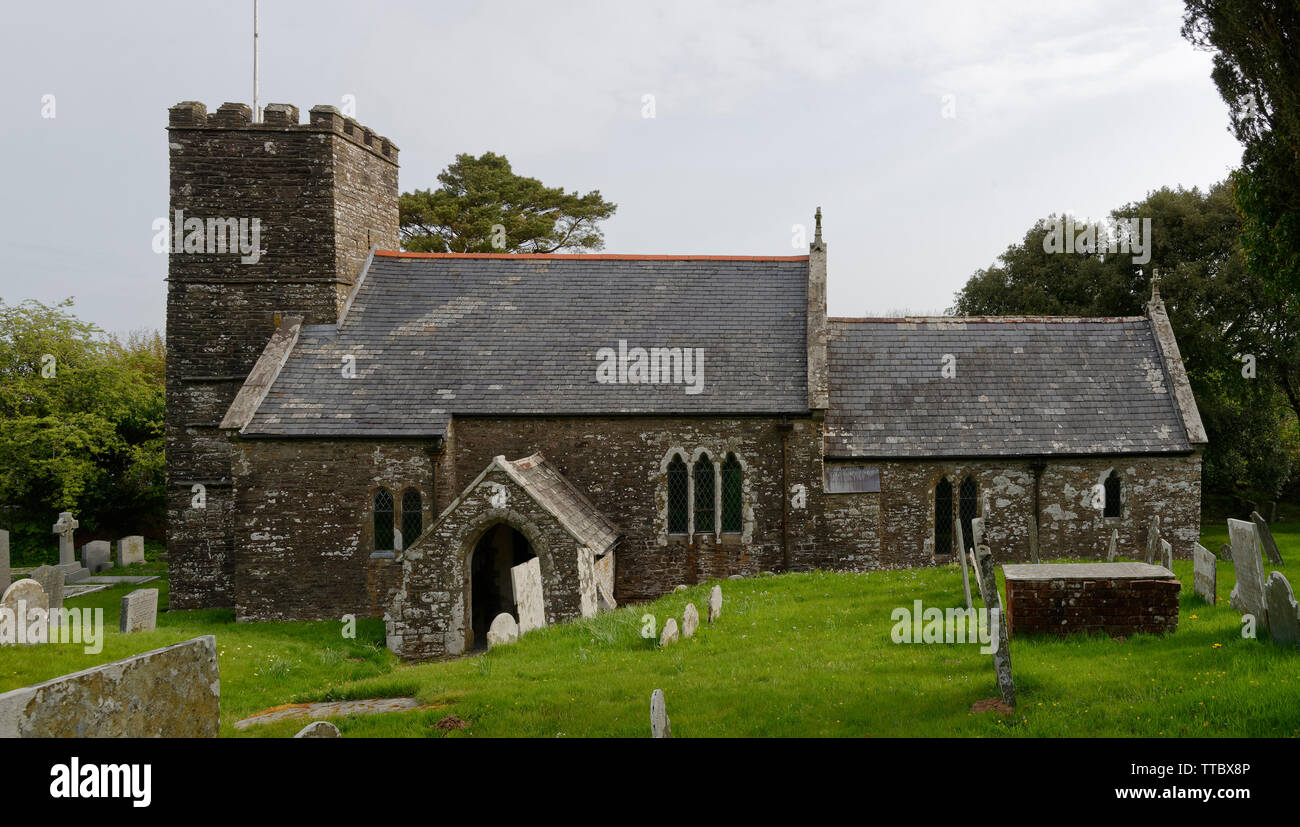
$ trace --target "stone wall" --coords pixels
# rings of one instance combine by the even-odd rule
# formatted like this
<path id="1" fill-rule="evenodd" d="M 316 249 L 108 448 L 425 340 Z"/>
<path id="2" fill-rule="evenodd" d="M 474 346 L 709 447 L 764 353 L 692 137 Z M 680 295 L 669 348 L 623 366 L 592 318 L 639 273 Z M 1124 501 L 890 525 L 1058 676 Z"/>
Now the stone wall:
<path id="1" fill-rule="evenodd" d="M 308 124 L 300 124 L 296 107 L 267 105 L 262 123 L 253 124 L 248 106 L 228 103 L 210 115 L 202 104 L 187 101 L 169 110 L 170 222 L 180 209 L 185 220 L 259 219 L 261 255 L 255 263 L 244 263 L 238 250 L 190 252 L 174 248 L 169 258 L 166 398 L 167 408 L 168 547 L 172 573 L 172 606 L 194 608 L 234 604 L 234 539 L 231 527 L 231 447 L 217 425 L 274 329 L 276 313 L 302 314 L 305 324 L 335 323 L 370 247 L 397 248 L 397 150 L 391 143 L 327 107 L 314 108 Z M 207 488 L 207 509 L 191 509 L 191 487 L 198 482 Z"/>

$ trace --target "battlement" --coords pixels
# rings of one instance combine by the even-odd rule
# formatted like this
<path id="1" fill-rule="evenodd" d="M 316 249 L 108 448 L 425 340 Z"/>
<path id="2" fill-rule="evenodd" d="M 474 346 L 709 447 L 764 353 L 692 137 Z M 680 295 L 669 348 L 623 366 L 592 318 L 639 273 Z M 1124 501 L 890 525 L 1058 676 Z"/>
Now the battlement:
<path id="1" fill-rule="evenodd" d="M 394 164 L 398 163 L 398 149 L 392 141 L 353 119 L 345 116 L 334 106 L 318 105 L 309 109 L 309 122 L 299 123 L 299 109 L 292 104 L 269 103 L 262 109 L 262 118 L 258 123 L 253 122 L 251 107 L 247 104 L 230 102 L 224 103 L 214 112 L 208 113 L 206 105 L 197 101 L 183 101 L 170 108 L 168 129 L 221 129 L 275 131 L 293 130 L 305 132 L 328 132 L 336 134 Z"/>

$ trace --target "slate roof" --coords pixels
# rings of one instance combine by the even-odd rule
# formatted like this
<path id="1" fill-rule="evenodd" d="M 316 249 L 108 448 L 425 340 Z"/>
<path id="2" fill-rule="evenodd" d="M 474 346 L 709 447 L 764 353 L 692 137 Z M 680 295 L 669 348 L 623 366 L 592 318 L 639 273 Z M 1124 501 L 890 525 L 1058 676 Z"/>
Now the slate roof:
<path id="1" fill-rule="evenodd" d="M 1030 318 L 831 319 L 828 346 L 831 406 L 826 417 L 825 450 L 827 457 L 957 457 L 1188 452 L 1187 432 L 1176 407 L 1150 321 L 1143 317 L 1106 319 Z M 955 356 L 956 376 L 943 379 L 940 370 L 945 353 Z"/>
<path id="2" fill-rule="evenodd" d="M 613 547 L 620 537 L 619 529 L 577 488 L 545 460 L 541 452 L 512 462 L 498 456 L 495 461 L 542 507 L 554 515 L 561 524 L 580 541 L 600 556 Z"/>
<path id="3" fill-rule="evenodd" d="M 340 325 L 305 325 L 267 394 L 240 433 L 249 436 L 441 436 L 451 415 L 525 414 L 670 414 L 798 413 L 807 411 L 806 326 L 807 257 L 745 257 L 428 255 L 380 252 L 374 256 Z M 603 384 L 596 382 L 597 350 L 618 347 L 621 339 L 631 347 L 704 348 L 704 382 L 701 394 L 687 394 L 682 384 Z M 355 356 L 356 379 L 343 378 L 342 367 L 345 355 Z"/>

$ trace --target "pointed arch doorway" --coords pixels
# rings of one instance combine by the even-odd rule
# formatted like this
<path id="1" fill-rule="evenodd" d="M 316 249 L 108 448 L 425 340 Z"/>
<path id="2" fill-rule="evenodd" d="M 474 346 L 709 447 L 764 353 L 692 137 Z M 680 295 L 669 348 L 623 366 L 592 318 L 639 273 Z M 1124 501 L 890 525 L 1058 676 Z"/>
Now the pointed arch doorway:
<path id="1" fill-rule="evenodd" d="M 507 523 L 499 522 L 486 529 L 476 544 L 470 558 L 470 582 L 469 586 L 472 636 L 472 647 L 476 649 L 486 648 L 487 634 L 493 620 L 501 613 L 508 613 L 518 618 L 510 569 L 537 556 L 530 542 L 522 533 Z"/>

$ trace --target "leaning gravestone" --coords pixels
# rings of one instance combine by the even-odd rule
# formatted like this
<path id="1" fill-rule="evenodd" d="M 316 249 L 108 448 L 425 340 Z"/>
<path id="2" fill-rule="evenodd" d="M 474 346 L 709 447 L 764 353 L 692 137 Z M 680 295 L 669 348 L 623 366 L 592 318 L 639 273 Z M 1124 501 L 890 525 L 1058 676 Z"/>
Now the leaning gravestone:
<path id="1" fill-rule="evenodd" d="M 144 562 L 144 538 L 138 534 L 118 539 L 117 548 L 117 566 L 122 567 Z"/>
<path id="2" fill-rule="evenodd" d="M 300 738 L 341 738 L 340 730 L 333 723 L 325 721 L 315 721 L 306 726 L 293 736 L 295 739 Z"/>
<path id="3" fill-rule="evenodd" d="M 986 546 L 977 546 L 976 559 L 981 573 L 981 582 L 988 583 L 985 605 L 992 621 L 992 613 L 996 611 L 998 618 L 998 647 L 993 653 L 993 661 L 999 688 L 1005 703 L 1012 708 L 1016 703 L 1009 651 L 1009 636 L 1006 616 L 1002 609 L 1001 599 L 997 584 L 994 566 L 990 549 Z"/>
<path id="4" fill-rule="evenodd" d="M 1163 567 L 1172 571 L 1173 566 L 1173 555 L 1172 546 L 1167 540 L 1161 539 L 1161 558 Z"/>
<path id="5" fill-rule="evenodd" d="M 659 642 L 660 646 L 665 646 L 677 642 L 679 638 L 679 631 L 675 618 L 668 618 L 664 624 Z"/>
<path id="6" fill-rule="evenodd" d="M 513 616 L 507 613 L 499 613 L 491 624 L 487 636 L 487 645 L 489 649 L 502 645 L 515 642 L 519 636 L 518 627 Z"/>
<path id="7" fill-rule="evenodd" d="M 63 606 L 65 585 L 63 568 L 46 565 L 42 565 L 29 573 L 29 577 L 40 584 L 48 599 L 47 607 L 50 611 L 51 624 L 57 625 Z"/>
<path id="8" fill-rule="evenodd" d="M 217 737 L 219 733 L 219 676 L 215 638 L 209 635 L 60 677 L 53 680 L 0 694 L 0 738 L 23 737 L 67 737 L 90 738 L 133 737 Z"/>
<path id="9" fill-rule="evenodd" d="M 957 543 L 959 553 L 964 553 L 967 549 L 962 521 L 958 520 L 955 525 L 957 536 Z"/>
<path id="10" fill-rule="evenodd" d="M 140 631 L 153 631 L 156 627 L 156 621 L 158 597 L 158 588 L 135 590 L 122 597 L 119 626 L 119 632 L 125 634 Z"/>
<path id="11" fill-rule="evenodd" d="M 0 595 L 4 592 L 11 583 L 10 555 L 9 542 L 9 532 L 6 530 L 0 530 Z"/>
<path id="12" fill-rule="evenodd" d="M 1300 645 L 1300 609 L 1288 581 L 1281 572 L 1272 571 L 1265 586 L 1270 635 L 1273 641 L 1292 646 Z"/>
<path id="13" fill-rule="evenodd" d="M 1217 598 L 1217 560 L 1213 554 L 1197 542 L 1194 549 L 1194 591 L 1211 605 L 1215 605 Z"/>
<path id="14" fill-rule="evenodd" d="M 975 549 L 984 544 L 984 519 L 976 517 L 971 520 L 972 535 L 971 542 L 971 548 Z"/>
<path id="15" fill-rule="evenodd" d="M 1253 523 L 1234 519 L 1227 519 L 1236 577 L 1236 583 L 1230 595 L 1229 606 L 1242 613 L 1254 615 L 1259 624 L 1267 628 L 1268 624 L 1265 596 L 1265 582 L 1260 552 L 1256 535 L 1257 529 Z"/>
<path id="16" fill-rule="evenodd" d="M 1113 529 L 1110 537 L 1107 556 L 1107 562 L 1115 562 L 1118 550 L 1118 540 L 1119 534 L 1118 529 Z"/>
<path id="17" fill-rule="evenodd" d="M 1161 539 L 1159 525 L 1159 515 L 1152 515 L 1150 521 L 1148 531 L 1145 562 L 1148 564 L 1155 564 L 1159 557 L 1161 548 L 1160 543 Z"/>
<path id="18" fill-rule="evenodd" d="M 970 587 L 970 580 L 968 560 L 967 555 L 965 551 L 961 551 L 959 554 L 961 564 L 964 598 L 968 609 L 973 608 L 972 597 Z"/>
<path id="19" fill-rule="evenodd" d="M 107 569 L 111 562 L 111 547 L 109 541 L 98 540 L 86 543 L 82 548 L 81 565 L 92 574 L 96 574 Z"/>
<path id="20" fill-rule="evenodd" d="M 666 702 L 662 690 L 657 689 L 652 692 L 650 713 L 651 721 L 651 732 L 652 738 L 671 738 L 671 727 L 670 720 L 666 712 Z"/>
<path id="21" fill-rule="evenodd" d="M 699 624 L 699 615 L 693 603 L 688 603 L 685 608 L 681 628 L 682 638 L 691 638 L 695 633 Z"/>
<path id="22" fill-rule="evenodd" d="M 708 602 L 708 622 L 712 625 L 720 616 L 722 605 L 722 592 L 720 586 L 715 585 L 710 590 Z"/>
<path id="23" fill-rule="evenodd" d="M 48 627 L 44 620 L 48 615 L 49 604 L 48 598 L 40 584 L 34 580 L 26 578 L 14 581 L 0 599 L 0 609 L 15 619 L 14 643 L 43 643 L 48 641 Z"/>
<path id="24" fill-rule="evenodd" d="M 971 567 L 974 571 L 976 577 L 977 587 L 983 603 L 987 607 L 988 603 L 983 578 L 980 567 L 976 559 L 976 555 L 972 552 L 969 557 Z"/>
<path id="25" fill-rule="evenodd" d="M 1251 515 L 1251 520 L 1256 526 L 1264 552 L 1270 562 L 1274 565 L 1283 565 L 1283 561 L 1268 524 L 1256 510 Z"/>
<path id="26" fill-rule="evenodd" d="M 1232 562 L 1233 558 L 1232 551 L 1230 543 L 1223 543 L 1220 550 L 1219 557 L 1222 560 L 1226 562 Z"/>
<path id="27" fill-rule="evenodd" d="M 546 625 L 539 558 L 535 557 L 511 569 L 512 589 L 518 615 L 518 634 L 522 635 L 534 629 L 540 628 Z"/>

